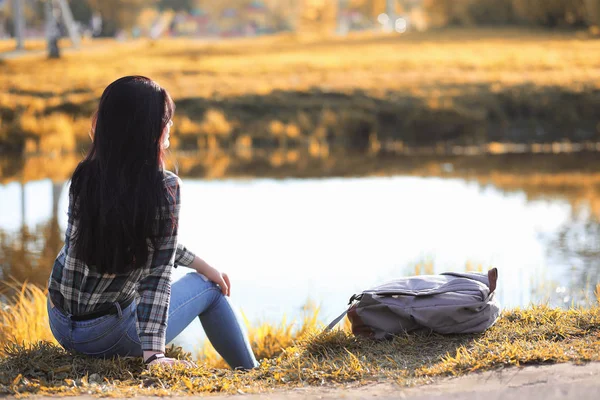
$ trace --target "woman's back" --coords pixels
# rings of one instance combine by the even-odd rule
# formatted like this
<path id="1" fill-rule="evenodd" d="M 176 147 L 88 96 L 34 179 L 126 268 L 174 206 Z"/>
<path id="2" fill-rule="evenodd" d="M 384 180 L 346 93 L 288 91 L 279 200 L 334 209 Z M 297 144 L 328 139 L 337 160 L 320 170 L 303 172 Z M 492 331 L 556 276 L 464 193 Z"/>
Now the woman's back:
<path id="1" fill-rule="evenodd" d="M 178 239 L 181 182 L 176 175 L 164 169 L 165 152 L 168 147 L 174 104 L 167 92 L 152 80 L 138 76 L 129 76 L 117 80 L 105 89 L 92 124 L 91 136 L 93 141 L 90 151 L 74 172 L 70 185 L 68 222 L 64 246 L 55 261 L 49 281 L 48 313 L 52 332 L 63 347 L 94 356 L 143 356 L 147 363 L 174 363 L 178 361 L 164 357 L 165 344 L 180 333 L 193 319 L 200 317 L 211 341 L 232 367 L 252 368 L 257 365 L 242 327 L 225 297 L 229 295 L 229 278 L 186 249 Z M 172 269 L 178 265 L 189 267 L 197 271 L 172 284 L 171 279 Z M 178 288 L 171 294 L 172 285 Z"/>
<path id="2" fill-rule="evenodd" d="M 68 225 L 65 235 L 65 244 L 56 258 L 49 283 L 49 294 L 55 304 L 59 306 L 66 312 L 73 315 L 79 315 L 92 312 L 107 307 L 115 302 L 125 301 L 135 295 L 138 282 L 144 277 L 151 273 L 152 269 L 169 262 L 172 252 L 176 251 L 175 263 L 182 264 L 182 257 L 191 257 L 181 245 L 178 251 L 176 242 L 177 226 L 166 225 L 164 229 L 175 234 L 165 239 L 164 243 L 156 249 L 148 242 L 148 255 L 145 265 L 141 268 L 133 268 L 124 264 L 121 271 L 113 272 L 102 272 L 89 265 L 77 255 L 73 248 L 74 233 L 78 228 L 78 222 L 74 217 L 72 210 L 73 195 L 69 195 Z M 179 186 L 179 178 L 171 172 L 164 171 L 164 185 L 166 189 L 174 192 L 175 196 L 169 200 L 167 207 L 162 209 L 162 218 L 171 217 L 174 213 L 178 214 L 180 205 Z M 159 208 L 155 214 L 159 215 Z"/>

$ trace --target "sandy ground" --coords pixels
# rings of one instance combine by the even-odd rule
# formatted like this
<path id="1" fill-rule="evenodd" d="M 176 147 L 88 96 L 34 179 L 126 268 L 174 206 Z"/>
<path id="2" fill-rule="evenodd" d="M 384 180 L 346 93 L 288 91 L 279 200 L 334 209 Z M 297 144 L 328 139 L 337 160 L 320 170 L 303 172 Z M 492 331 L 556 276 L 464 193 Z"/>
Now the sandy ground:
<path id="1" fill-rule="evenodd" d="M 332 399 L 336 398 L 351 399 L 412 399 L 416 400 L 435 399 L 460 399 L 511 400 L 515 399 L 542 400 L 574 399 L 579 400 L 600 400 L 600 363 L 594 363 L 581 366 L 569 364 L 561 364 L 549 366 L 517 368 L 511 368 L 498 371 L 469 375 L 458 378 L 450 378 L 439 380 L 429 385 L 407 388 L 387 383 L 383 383 L 348 389 L 332 389 L 311 388 L 257 395 L 231 396 L 223 396 L 218 399 L 270 399 L 274 400 L 285 399 Z"/>
<path id="2" fill-rule="evenodd" d="M 274 400 L 285 399 L 408 399 L 420 400 L 431 399 L 452 399 L 519 400 L 523 399 L 534 400 L 556 400 L 560 399 L 593 400 L 600 400 L 600 363 L 594 363 L 583 366 L 577 366 L 570 364 L 562 364 L 550 366 L 517 368 L 511 368 L 498 371 L 470 375 L 458 378 L 439 380 L 429 385 L 409 388 L 405 388 L 387 383 L 378 384 L 348 389 L 329 389 L 309 388 L 283 392 L 275 392 L 268 394 L 240 396 L 225 396 L 218 399 L 270 399 Z"/>
<path id="3" fill-rule="evenodd" d="M 379 383 L 359 387 L 337 388 L 322 388 L 312 387 L 289 390 L 281 390 L 258 394 L 216 395 L 181 397 L 175 399 L 187 400 L 207 397 L 218 400 L 244 400 L 267 399 L 273 400 L 326 399 L 400 399 L 423 400 L 429 399 L 468 400 L 476 399 L 495 400 L 562 400 L 566 399 L 583 400 L 600 400 L 600 363 L 591 363 L 581 366 L 563 364 L 536 367 L 510 368 L 498 371 L 473 374 L 457 378 L 449 378 L 437 380 L 428 385 L 406 388 L 390 383 Z M 92 397 L 80 396 L 77 400 L 92 400 Z M 147 397 L 137 397 L 138 400 L 152 400 Z M 44 398 L 36 396 L 36 400 Z"/>

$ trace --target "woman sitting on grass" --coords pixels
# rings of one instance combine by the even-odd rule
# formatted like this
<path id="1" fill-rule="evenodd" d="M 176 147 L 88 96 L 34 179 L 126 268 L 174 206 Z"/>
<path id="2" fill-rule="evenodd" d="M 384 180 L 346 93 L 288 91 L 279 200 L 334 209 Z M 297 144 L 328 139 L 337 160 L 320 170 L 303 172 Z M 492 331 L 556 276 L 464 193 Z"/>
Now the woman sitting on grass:
<path id="1" fill-rule="evenodd" d="M 130 75 L 115 81 L 105 89 L 92 124 L 91 136 L 93 143 L 87 157 L 78 165 L 71 179 L 68 220 L 65 243 L 54 264 L 49 283 L 48 314 L 53 335 L 64 348 L 92 356 L 142 356 L 147 364 L 167 364 L 188 363 L 164 357 L 165 346 L 198 316 L 211 343 L 232 368 L 252 369 L 258 365 L 246 335 L 227 298 L 231 289 L 229 278 L 196 256 L 178 241 L 178 221 L 180 205 L 180 180 L 176 175 L 164 169 L 165 151 L 168 147 L 174 104 L 167 91 L 148 78 Z M 196 270 L 171 285 L 172 268 L 186 266 Z"/>

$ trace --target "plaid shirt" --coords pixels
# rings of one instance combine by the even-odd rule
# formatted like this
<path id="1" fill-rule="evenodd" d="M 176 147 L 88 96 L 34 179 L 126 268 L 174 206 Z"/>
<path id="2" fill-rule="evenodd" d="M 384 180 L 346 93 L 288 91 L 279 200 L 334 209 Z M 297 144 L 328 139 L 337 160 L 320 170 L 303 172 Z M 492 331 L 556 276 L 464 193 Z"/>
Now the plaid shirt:
<path id="1" fill-rule="evenodd" d="M 177 226 L 173 227 L 167 222 L 167 228 L 172 228 L 173 234 L 161 242 L 156 250 L 149 246 L 148 260 L 144 267 L 127 274 L 101 274 L 89 269 L 84 262 L 74 257 L 70 250 L 70 244 L 78 224 L 72 217 L 72 197 L 70 197 L 67 228 L 65 238 L 65 244 L 56 258 L 49 281 L 49 294 L 54 304 L 68 314 L 78 315 L 108 308 L 115 302 L 121 302 L 135 295 L 137 306 L 137 328 L 143 350 L 164 352 L 167 321 L 167 314 L 170 300 L 171 278 L 172 268 L 178 265 L 189 266 L 196 256 L 177 241 Z M 175 189 L 176 197 L 162 211 L 169 222 L 170 214 L 175 215 L 175 221 L 178 221 L 180 205 L 180 180 L 175 174 L 165 171 L 165 186 Z"/>

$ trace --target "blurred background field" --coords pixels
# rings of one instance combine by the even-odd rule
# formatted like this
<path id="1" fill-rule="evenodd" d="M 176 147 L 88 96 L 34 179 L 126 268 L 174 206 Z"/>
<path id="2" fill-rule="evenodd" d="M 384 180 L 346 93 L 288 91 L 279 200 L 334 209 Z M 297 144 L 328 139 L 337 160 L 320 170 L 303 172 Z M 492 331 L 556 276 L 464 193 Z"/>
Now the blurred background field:
<path id="1" fill-rule="evenodd" d="M 353 292 L 400 275 L 498 267 L 501 273 L 499 296 L 506 308 L 540 303 L 564 307 L 589 305 L 600 276 L 600 43 L 600 2 L 592 0 L 339 0 L 206 1 L 186 0 L 68 1 L 81 42 L 76 49 L 62 21 L 59 1 L 52 1 L 60 58 L 47 57 L 45 1 L 22 0 L 26 25 L 23 49 L 15 52 L 14 0 L 0 1 L 0 103 L 0 280 L 6 284 L 4 301 L 15 296 L 14 280 L 44 287 L 64 234 L 69 177 L 89 144 L 90 119 L 103 88 L 121 75 L 140 74 L 154 78 L 172 94 L 176 103 L 170 165 L 183 179 L 182 241 L 233 276 L 235 288 L 233 299 L 254 325 L 302 318 L 307 297 L 321 305 L 319 317 L 325 320 L 337 314 Z M 180 340 L 189 351 L 197 351 L 200 327 L 196 324 Z M 281 325 L 282 337 L 294 337 L 292 325 Z M 365 265 L 373 272 L 365 280 Z"/>
<path id="2" fill-rule="evenodd" d="M 101 91 L 113 77 L 134 72 L 152 77 L 168 88 L 177 101 L 175 148 L 189 150 L 248 148 L 313 148 L 317 152 L 333 146 L 362 151 L 460 145 L 487 145 L 494 142 L 509 143 L 595 142 L 600 136 L 595 113 L 600 105 L 599 74 L 600 42 L 580 32 L 550 33 L 511 28 L 495 29 L 454 29 L 441 32 L 412 33 L 401 36 L 361 33 L 342 38 L 304 39 L 289 34 L 255 39 L 233 39 L 222 44 L 188 39 L 137 40 L 63 55 L 62 59 L 42 64 L 34 57 L 5 61 L 0 67 L 2 124 L 0 128 L 0 145 L 7 151 L 31 153 L 65 151 L 85 148 L 88 142 L 89 120 Z"/>
<path id="3" fill-rule="evenodd" d="M 230 1 L 217 5 L 201 1 L 129 1 L 116 3 L 81 0 L 70 3 L 80 31 L 86 35 L 80 51 L 65 53 L 61 59 L 41 63 L 38 56 L 5 60 L 0 66 L 1 150 L 20 153 L 57 152 L 86 148 L 89 119 L 101 91 L 114 77 L 133 72 L 150 76 L 169 89 L 178 102 L 176 149 L 312 147 L 317 153 L 333 146 L 362 151 L 396 148 L 513 143 L 592 142 L 600 137 L 595 113 L 600 103 L 598 80 L 597 2 L 584 0 L 522 1 L 518 0 L 328 1 Z M 44 22 L 39 2 L 23 1 L 31 33 Z M 36 38 L 24 45 L 35 50 L 44 44 Z M 5 6 L 7 29 L 13 8 Z M 118 39 L 111 42 L 102 37 L 114 35 Z M 59 42 L 68 47 L 67 36 Z M 10 48 L 7 40 L 0 46 Z"/>

